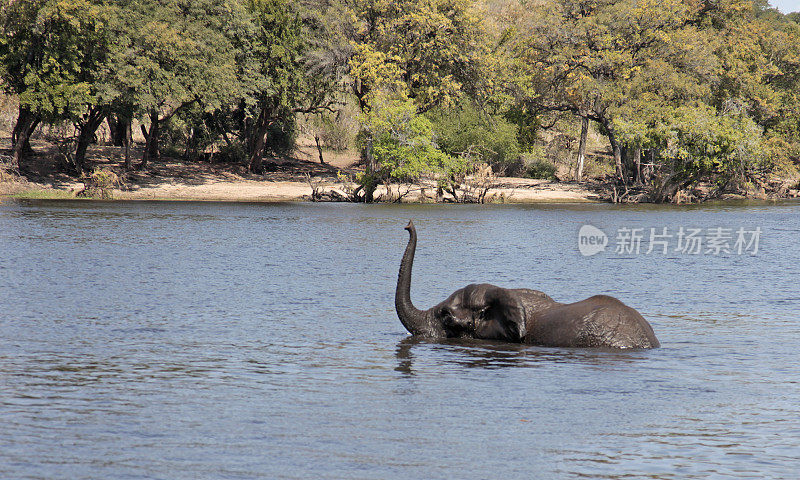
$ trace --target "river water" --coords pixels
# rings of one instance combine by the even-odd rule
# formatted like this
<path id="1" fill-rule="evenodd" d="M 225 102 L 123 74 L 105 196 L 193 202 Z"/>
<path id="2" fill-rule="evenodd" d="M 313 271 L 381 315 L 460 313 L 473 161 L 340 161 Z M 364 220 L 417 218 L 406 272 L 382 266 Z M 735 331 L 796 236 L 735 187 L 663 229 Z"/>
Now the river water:
<path id="1" fill-rule="evenodd" d="M 795 478 L 800 468 L 800 287 L 800 203 L 679 207 L 587 205 L 487 206 L 14 201 L 0 203 L 0 478 L 165 478 L 383 479 L 606 478 Z M 612 294 L 640 311 L 651 323 L 663 347 L 648 352 L 545 348 L 486 342 L 419 342 L 407 336 L 394 311 L 393 295 L 409 217 L 414 219 L 420 236 L 411 293 L 417 307 L 428 308 L 465 284 L 481 282 L 540 289 L 560 301 L 576 301 L 598 293 Z M 589 223 L 609 236 L 606 250 L 586 257 L 578 249 L 580 228 Z M 704 240 L 698 254 L 677 251 L 680 229 Z M 643 236 L 639 249 L 626 239 Z"/>

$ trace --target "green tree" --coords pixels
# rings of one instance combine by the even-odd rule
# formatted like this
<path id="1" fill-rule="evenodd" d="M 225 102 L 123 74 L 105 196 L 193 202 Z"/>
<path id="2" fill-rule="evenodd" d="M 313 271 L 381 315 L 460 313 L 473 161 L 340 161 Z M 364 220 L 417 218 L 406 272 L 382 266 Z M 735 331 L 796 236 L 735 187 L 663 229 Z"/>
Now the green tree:
<path id="1" fill-rule="evenodd" d="M 495 172 L 514 173 L 513 169 L 522 165 L 517 165 L 522 151 L 518 138 L 518 127 L 501 116 L 497 115 L 492 116 L 482 112 L 470 101 L 463 101 L 454 108 L 439 108 L 429 111 L 426 116 L 432 121 L 437 143 L 441 150 L 452 156 L 467 156 L 476 162 L 489 164 Z"/>
<path id="2" fill-rule="evenodd" d="M 456 171 L 464 168 L 464 161 L 441 151 L 436 143 L 432 123 L 424 116 L 417 113 L 415 104 L 403 94 L 390 93 L 390 94 L 373 95 L 369 110 L 362 120 L 363 128 L 360 136 L 365 158 L 366 170 L 356 178 L 360 184 L 355 194 L 363 189 L 362 200 L 370 204 L 374 199 L 374 193 L 378 185 L 395 181 L 415 181 L 427 174 L 440 173 L 447 177 L 451 176 Z"/>
<path id="3" fill-rule="evenodd" d="M 12 137 L 12 166 L 18 168 L 24 150 L 34 129 L 42 121 L 50 122 L 66 119 L 79 119 L 86 115 L 87 106 L 95 104 L 97 92 L 92 80 L 102 56 L 105 43 L 104 15 L 101 6 L 88 0 L 28 0 L 8 2 L 4 5 L 0 19 L 0 73 L 5 91 L 19 96 L 19 111 Z M 78 127 L 83 132 L 89 129 Z"/>
<path id="4" fill-rule="evenodd" d="M 253 22 L 250 37 L 244 39 L 246 47 L 242 52 L 242 71 L 246 72 L 246 83 L 249 97 L 246 101 L 251 105 L 245 112 L 245 133 L 250 171 L 261 171 L 261 159 L 269 129 L 279 123 L 285 123 L 301 100 L 304 81 L 302 58 L 306 44 L 303 37 L 303 25 L 301 19 L 290 3 L 284 0 L 247 0 L 246 6 Z"/>
<path id="5" fill-rule="evenodd" d="M 341 3 L 331 11 L 344 12 L 338 52 L 347 52 L 347 77 L 363 113 L 361 138 L 362 160 L 367 170 L 360 178 L 365 201 L 372 201 L 373 192 L 379 183 L 414 179 L 426 174 L 447 175 L 466 166 L 467 159 L 446 154 L 439 148 L 431 120 L 420 114 L 435 108 L 450 109 L 464 98 L 476 98 L 485 91 L 483 71 L 489 51 L 489 37 L 484 28 L 478 11 L 470 0 L 404 0 L 397 2 L 382 0 L 355 0 Z M 390 121 L 402 123 L 388 129 Z"/>
<path id="6" fill-rule="evenodd" d="M 774 10 L 763 6 L 741 11 L 737 16 L 719 27 L 720 44 L 717 53 L 723 66 L 719 83 L 715 86 L 712 103 L 719 111 L 742 113 L 753 119 L 763 129 L 767 141 L 765 146 L 775 165 L 785 164 L 788 156 L 797 158 L 800 153 L 799 141 L 800 95 L 800 26 Z"/>
<path id="7" fill-rule="evenodd" d="M 252 172 L 262 171 L 262 156 L 268 148 L 275 154 L 286 154 L 293 147 L 296 127 L 295 116 L 299 113 L 313 113 L 330 109 L 336 102 L 333 94 L 336 72 L 326 70 L 327 64 L 316 69 L 310 57 L 319 58 L 325 51 L 319 44 L 319 37 L 329 34 L 319 20 L 319 13 L 307 9 L 305 5 L 285 0 L 243 0 L 236 3 L 237 8 L 226 31 L 236 53 L 236 76 L 240 89 L 235 99 L 213 114 L 211 121 L 225 140 L 230 150 L 241 149 Z M 233 132 L 242 144 L 235 146 L 227 136 Z"/>
<path id="8" fill-rule="evenodd" d="M 146 118 L 149 128 L 142 127 L 146 142 L 140 168 L 146 168 L 150 159 L 159 155 L 159 139 L 162 125 L 180 111 L 195 103 L 200 103 L 205 111 L 214 111 L 238 94 L 240 87 L 236 73 L 233 44 L 225 34 L 226 26 L 235 12 L 235 4 L 225 0 L 189 0 L 182 2 L 167 0 L 114 0 L 114 41 L 110 49 L 110 60 L 107 67 L 109 96 L 122 105 L 129 105 Z"/>
<path id="9" fill-rule="evenodd" d="M 475 95 L 479 88 L 483 56 L 487 54 L 488 39 L 478 14 L 469 0 L 354 0 L 351 7 L 352 17 L 355 21 L 352 29 L 353 55 L 350 61 L 353 90 L 364 109 L 368 106 L 370 93 L 391 83 L 402 82 L 421 113 L 439 105 L 451 105 L 463 95 Z"/>
<path id="10" fill-rule="evenodd" d="M 598 122 L 609 139 L 618 179 L 624 180 L 623 154 L 624 144 L 615 121 L 632 110 L 632 105 L 655 102 L 661 105 L 678 105 L 702 96 L 708 92 L 708 84 L 716 72 L 716 64 L 704 32 L 692 24 L 701 7 L 698 2 L 678 0 L 551 0 L 534 7 L 519 28 L 515 52 L 517 69 L 516 90 L 534 112 L 568 112 Z"/>

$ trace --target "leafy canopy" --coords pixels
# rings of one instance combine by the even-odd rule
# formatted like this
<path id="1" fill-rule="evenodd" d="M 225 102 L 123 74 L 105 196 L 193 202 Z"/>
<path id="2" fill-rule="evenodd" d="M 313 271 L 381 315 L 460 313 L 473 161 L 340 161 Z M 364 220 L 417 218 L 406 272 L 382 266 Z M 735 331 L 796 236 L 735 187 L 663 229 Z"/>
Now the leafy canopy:
<path id="1" fill-rule="evenodd" d="M 108 18 L 105 10 L 99 3 L 86 0 L 26 0 L 9 2 L 3 7 L 0 26 L 0 74 L 5 92 L 18 95 L 20 103 L 48 120 L 73 117 L 82 112 L 86 105 L 94 103 L 98 97 L 94 79 L 99 63 L 104 60 Z"/>

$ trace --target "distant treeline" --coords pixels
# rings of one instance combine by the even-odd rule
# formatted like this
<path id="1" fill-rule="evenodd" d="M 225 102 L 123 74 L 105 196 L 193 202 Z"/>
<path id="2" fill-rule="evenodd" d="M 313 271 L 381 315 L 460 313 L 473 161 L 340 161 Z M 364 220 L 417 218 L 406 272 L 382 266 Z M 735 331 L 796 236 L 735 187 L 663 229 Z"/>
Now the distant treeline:
<path id="1" fill-rule="evenodd" d="M 11 169 L 23 167 L 32 132 L 40 124 L 69 125 L 64 138 L 71 166 L 79 173 L 86 169 L 85 153 L 102 122 L 108 122 L 115 142 L 129 151 L 132 124 L 139 124 L 147 144 L 138 165 L 142 169 L 166 147 L 178 146 L 186 157 L 199 159 L 212 148 L 225 160 L 242 162 L 259 173 L 264 154 L 284 155 L 293 148 L 301 117 L 330 145 L 346 143 L 342 111 L 355 110 L 354 140 L 361 152 L 365 170 L 357 176 L 361 198 L 368 201 L 379 184 L 434 176 L 445 190 L 469 175 L 477 164 L 490 164 L 496 172 L 537 175 L 544 171 L 539 140 L 568 123 L 575 125 L 577 176 L 580 180 L 590 124 L 606 138 L 613 157 L 614 179 L 621 185 L 646 185 L 655 200 L 669 200 L 679 191 L 704 180 L 722 190 L 796 173 L 800 150 L 800 15 L 783 15 L 762 0 L 15 0 L 4 3 L 0 25 L 0 72 L 4 92 L 19 99 L 19 109 L 12 137 Z M 133 168 L 131 157 L 126 153 L 126 168 Z"/>

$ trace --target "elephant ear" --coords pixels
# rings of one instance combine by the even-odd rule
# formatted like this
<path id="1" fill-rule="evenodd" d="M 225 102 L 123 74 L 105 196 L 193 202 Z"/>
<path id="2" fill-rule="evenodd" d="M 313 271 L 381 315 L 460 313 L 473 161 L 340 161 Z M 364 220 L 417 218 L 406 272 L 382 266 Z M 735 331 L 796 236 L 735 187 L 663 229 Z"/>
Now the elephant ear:
<path id="1" fill-rule="evenodd" d="M 527 333 L 526 326 L 526 317 L 525 310 L 520 298 L 515 292 L 505 289 L 493 286 L 485 291 L 485 305 L 481 320 L 476 327 L 476 333 L 479 338 L 494 339 L 515 342 L 521 342 Z"/>

